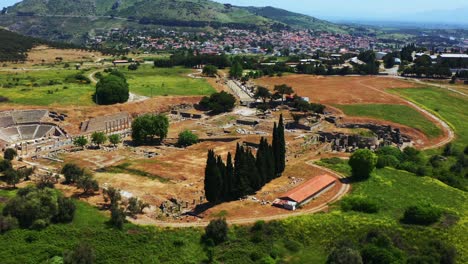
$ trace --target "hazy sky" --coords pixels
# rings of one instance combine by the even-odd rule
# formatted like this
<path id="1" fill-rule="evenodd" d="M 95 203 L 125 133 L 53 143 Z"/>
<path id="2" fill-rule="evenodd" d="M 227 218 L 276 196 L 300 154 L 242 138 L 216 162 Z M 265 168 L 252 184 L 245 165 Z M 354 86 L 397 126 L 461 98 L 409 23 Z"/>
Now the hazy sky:
<path id="1" fill-rule="evenodd" d="M 352 19 L 373 20 L 378 19 L 382 20 L 389 19 L 391 20 L 405 18 L 405 15 L 423 13 L 428 11 L 441 10 L 451 10 L 459 8 L 468 8 L 468 1 L 466 0 L 368 0 L 215 0 L 224 3 L 230 3 L 235 5 L 248 6 L 274 6 L 301 13 L 315 16 L 320 18 L 333 19 Z M 9 6 L 20 0 L 0 0 L 0 7 Z"/>
<path id="2" fill-rule="evenodd" d="M 459 8 L 464 8 L 468 7 L 468 0 L 446 0 L 442 1 L 438 0 L 215 0 L 219 2 L 245 6 L 273 6 L 297 12 L 315 16 L 321 18 L 332 18 L 369 19 L 383 19 L 400 18 L 408 14 L 420 13 L 437 10 L 451 10 Z"/>

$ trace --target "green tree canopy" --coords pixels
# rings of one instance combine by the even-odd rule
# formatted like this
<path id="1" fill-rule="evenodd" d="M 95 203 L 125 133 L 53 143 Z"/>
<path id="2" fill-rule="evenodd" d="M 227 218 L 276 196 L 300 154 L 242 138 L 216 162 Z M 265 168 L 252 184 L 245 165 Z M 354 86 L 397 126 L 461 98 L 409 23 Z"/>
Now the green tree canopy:
<path id="1" fill-rule="evenodd" d="M 140 145 L 146 142 L 153 141 L 155 137 L 159 137 L 160 141 L 162 141 L 167 137 L 169 126 L 169 120 L 166 115 L 157 114 L 159 115 L 145 114 L 147 115 L 140 116 L 133 120 L 132 125 L 132 138 L 135 144 Z"/>
<path id="2" fill-rule="evenodd" d="M 110 135 L 108 138 L 110 143 L 114 145 L 115 146 L 121 142 L 121 136 L 118 134 L 112 134 L 114 135 Z"/>
<path id="3" fill-rule="evenodd" d="M 235 62 L 230 69 L 229 74 L 231 78 L 240 79 L 243 75 L 243 68 L 242 66 L 239 62 Z"/>
<path id="4" fill-rule="evenodd" d="M 371 173 L 375 169 L 377 161 L 377 157 L 375 153 L 367 149 L 361 149 L 354 152 L 349 161 L 349 165 L 351 166 L 352 170 L 352 174 L 353 178 L 358 179 L 365 179 L 369 178 Z"/>
<path id="5" fill-rule="evenodd" d="M 100 79 L 96 86 L 96 92 L 94 97 L 96 104 L 107 105 L 127 102 L 129 97 L 129 87 L 125 79 L 117 76 L 116 74 L 111 74 L 107 76 Z"/>
<path id="6" fill-rule="evenodd" d="M 258 86 L 256 92 L 254 96 L 254 98 L 258 99 L 262 99 L 263 103 L 265 104 L 267 99 L 271 98 L 272 94 L 271 93 L 267 88 L 260 86 Z"/>
<path id="7" fill-rule="evenodd" d="M 216 66 L 212 65 L 207 65 L 203 68 L 202 73 L 202 74 L 206 76 L 213 77 L 218 73 L 218 68 Z"/>
<path id="8" fill-rule="evenodd" d="M 78 136 L 80 137 L 75 138 L 73 142 L 74 145 L 78 147 L 80 147 L 84 149 L 84 148 L 88 143 L 88 142 L 87 138 L 83 136 Z"/>
<path id="9" fill-rule="evenodd" d="M 72 183 L 78 182 L 78 181 L 83 174 L 84 174 L 84 170 L 77 165 L 76 164 L 68 163 L 64 165 L 61 171 L 65 178 L 65 183 L 69 184 Z"/>
<path id="10" fill-rule="evenodd" d="M 199 105 L 203 108 L 209 110 L 214 114 L 218 114 L 226 112 L 230 112 L 234 108 L 236 100 L 234 96 L 230 94 L 223 91 L 221 92 L 212 94 L 210 97 L 205 97 L 200 101 Z"/>
<path id="11" fill-rule="evenodd" d="M 228 233 L 229 229 L 226 221 L 223 217 L 222 219 L 211 220 L 207 227 L 205 229 L 205 240 L 211 240 L 217 245 L 226 241 L 227 241 L 228 237 Z"/>
<path id="12" fill-rule="evenodd" d="M 290 95 L 294 93 L 294 91 L 292 87 L 285 84 L 281 84 L 283 85 L 277 85 L 274 87 L 274 91 L 278 93 L 281 97 L 282 102 L 284 102 L 284 95 Z"/>
<path id="13" fill-rule="evenodd" d="M 190 146 L 199 142 L 197 141 L 199 140 L 197 135 L 188 130 L 185 130 L 179 134 L 178 141 L 177 145 L 184 147 Z"/>
<path id="14" fill-rule="evenodd" d="M 5 150 L 4 155 L 4 159 L 6 160 L 10 160 L 10 161 L 14 159 L 17 155 L 17 151 L 15 149 L 9 148 Z"/>
<path id="15" fill-rule="evenodd" d="M 103 132 L 94 132 L 91 136 L 91 141 L 99 147 L 107 141 L 107 137 L 105 133 Z"/>

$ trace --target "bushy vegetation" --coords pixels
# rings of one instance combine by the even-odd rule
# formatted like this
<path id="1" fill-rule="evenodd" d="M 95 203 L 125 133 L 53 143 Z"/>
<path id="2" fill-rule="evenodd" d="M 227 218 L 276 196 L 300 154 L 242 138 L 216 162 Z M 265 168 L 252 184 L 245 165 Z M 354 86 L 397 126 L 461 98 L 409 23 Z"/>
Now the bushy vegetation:
<path id="1" fill-rule="evenodd" d="M 429 225 L 435 223 L 439 221 L 442 215 L 442 211 L 439 209 L 432 206 L 425 204 L 427 205 L 412 206 L 408 207 L 405 211 L 402 221 L 405 223 L 410 224 L 425 225 Z"/>
<path id="2" fill-rule="evenodd" d="M 75 211 L 75 204 L 68 198 L 63 198 L 53 190 L 48 188 L 40 189 L 31 186 L 19 190 L 14 198 L 10 199 L 3 209 L 3 215 L 13 217 L 17 219 L 19 226 L 23 228 L 42 229 L 46 227 L 52 222 L 59 223 L 64 223 L 72 221 Z"/>
<path id="3" fill-rule="evenodd" d="M 378 155 L 377 168 L 391 167 L 411 172 L 421 176 L 431 176 L 449 185 L 466 191 L 466 179 L 464 179 L 464 175 L 468 172 L 468 156 L 452 144 L 448 144 L 443 149 L 440 154 L 432 154 L 432 155 L 422 152 L 410 147 L 406 148 L 402 151 L 397 148 L 388 146 L 379 149 L 375 152 Z"/>
<path id="4" fill-rule="evenodd" d="M 350 197 L 346 197 L 340 201 L 340 204 L 343 211 L 354 211 L 366 213 L 377 213 L 379 209 L 378 204 L 374 201 L 364 197 L 358 196 L 348 196 Z"/>

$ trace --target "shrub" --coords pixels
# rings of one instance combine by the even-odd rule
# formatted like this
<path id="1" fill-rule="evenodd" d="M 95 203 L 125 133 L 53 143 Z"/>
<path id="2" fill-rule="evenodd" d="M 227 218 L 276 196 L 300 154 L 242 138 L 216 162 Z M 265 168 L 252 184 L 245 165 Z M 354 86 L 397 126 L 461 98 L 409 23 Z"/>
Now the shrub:
<path id="1" fill-rule="evenodd" d="M 83 243 L 79 245 L 72 251 L 65 252 L 63 262 L 65 264 L 91 264 L 95 262 L 95 255 L 94 250 L 88 245 Z"/>
<path id="2" fill-rule="evenodd" d="M 205 233 L 204 237 L 205 241 L 210 240 L 214 242 L 217 245 L 226 241 L 227 241 L 228 237 L 228 226 L 226 220 L 223 218 L 219 218 L 221 219 L 211 220 L 207 227 L 205 229 Z"/>
<path id="3" fill-rule="evenodd" d="M 351 248 L 345 247 L 341 247 L 339 248 L 335 248 L 328 257 L 326 263 L 329 264 L 361 264 L 363 263 L 362 258 L 359 251 L 356 250 Z"/>
<path id="4" fill-rule="evenodd" d="M 58 205 L 58 211 L 56 215 L 54 216 L 53 221 L 57 223 L 68 223 L 72 221 L 74 217 L 76 208 L 76 206 L 72 199 L 70 198 L 59 197 L 57 201 Z"/>
<path id="5" fill-rule="evenodd" d="M 10 169 L 12 169 L 12 164 L 10 160 L 0 160 L 0 172 L 2 172 L 6 171 Z"/>
<path id="6" fill-rule="evenodd" d="M 190 146 L 197 143 L 198 141 L 198 136 L 190 131 L 188 130 L 182 131 L 179 135 L 177 144 L 182 147 L 185 147 Z"/>
<path id="7" fill-rule="evenodd" d="M 19 225 L 24 228 L 29 228 L 31 227 L 40 229 L 49 224 L 51 219 L 57 215 L 58 209 L 57 194 L 52 190 L 47 188 L 43 189 L 39 189 L 35 187 L 31 186 L 19 190 L 14 198 L 10 199 L 3 210 L 3 215 L 10 215 L 18 220 Z"/>
<path id="8" fill-rule="evenodd" d="M 439 209 L 429 205 L 422 205 L 418 206 L 411 206 L 406 209 L 402 221 L 408 224 L 425 225 L 429 225 L 438 222 L 442 215 L 442 211 Z"/>
<path id="9" fill-rule="evenodd" d="M 391 155 L 379 155 L 378 158 L 376 166 L 378 168 L 390 167 L 394 167 L 398 166 L 399 162 L 400 162 L 395 156 Z"/>
<path id="10" fill-rule="evenodd" d="M 377 203 L 373 201 L 363 197 L 356 196 L 352 196 L 346 198 L 341 201 L 341 207 L 343 211 L 354 211 L 366 213 L 377 213 L 379 209 Z"/>
<path id="11" fill-rule="evenodd" d="M 70 183 L 74 183 L 78 181 L 84 173 L 84 170 L 82 169 L 78 166 L 74 164 L 68 163 L 66 164 L 65 164 L 61 171 L 65 178 L 65 183 L 70 184 Z"/>
<path id="12" fill-rule="evenodd" d="M 9 216 L 4 216 L 0 215 L 0 234 L 2 234 L 18 227 L 18 222 L 16 218 Z"/>

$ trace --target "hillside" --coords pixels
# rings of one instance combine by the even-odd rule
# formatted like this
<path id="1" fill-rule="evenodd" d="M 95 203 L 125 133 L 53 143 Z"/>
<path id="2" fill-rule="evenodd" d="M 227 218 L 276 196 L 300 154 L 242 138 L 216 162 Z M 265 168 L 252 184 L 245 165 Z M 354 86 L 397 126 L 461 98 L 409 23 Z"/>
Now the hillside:
<path id="1" fill-rule="evenodd" d="M 123 27 L 131 29 L 135 29 L 150 25 L 158 26 L 193 27 L 201 28 L 206 26 L 215 27 L 225 26 L 236 28 L 268 28 L 279 25 L 316 30 L 321 30 L 333 32 L 345 32 L 345 27 L 311 17 L 271 7 L 259 8 L 230 6 L 208 0 L 76 0 L 72 1 L 64 0 L 25 0 L 5 9 L 4 14 L 0 15 L 0 25 L 27 35 L 49 39 L 65 41 L 82 42 L 84 36 L 93 33 L 94 29 L 108 29 L 116 27 Z"/>
<path id="2" fill-rule="evenodd" d="M 319 30 L 335 32 L 345 32 L 344 28 L 341 28 L 337 25 L 324 20 L 321 20 L 310 16 L 292 12 L 282 9 L 272 7 L 268 6 L 269 7 L 241 7 L 244 9 L 259 16 L 274 20 L 288 25 L 292 27 Z"/>

